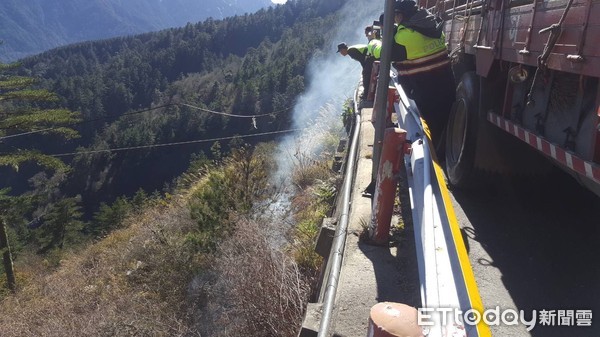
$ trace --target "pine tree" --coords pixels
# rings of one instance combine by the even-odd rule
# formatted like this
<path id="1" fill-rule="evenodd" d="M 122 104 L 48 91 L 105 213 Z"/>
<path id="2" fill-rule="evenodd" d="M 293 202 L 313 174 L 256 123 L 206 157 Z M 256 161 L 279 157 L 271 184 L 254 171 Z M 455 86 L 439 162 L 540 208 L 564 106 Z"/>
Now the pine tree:
<path id="1" fill-rule="evenodd" d="M 5 218 L 6 218 L 7 213 L 14 201 L 14 198 L 7 195 L 8 189 L 1 189 L 0 193 L 0 256 L 1 256 L 8 287 L 11 291 L 15 291 L 16 287 L 16 282 L 13 267 L 12 257 L 8 237 Z"/>
<path id="2" fill-rule="evenodd" d="M 57 97 L 47 90 L 35 88 L 36 80 L 29 77 L 18 76 L 10 73 L 19 66 L 15 64 L 0 64 L 0 154 L 0 166 L 9 166 L 16 170 L 25 162 L 33 162 L 43 169 L 66 170 L 66 165 L 56 158 L 42 153 L 33 148 L 23 149 L 14 142 L 14 138 L 34 134 L 57 134 L 67 138 L 77 137 L 77 132 L 68 126 L 76 122 L 78 114 L 67 109 L 53 108 L 53 103 L 57 102 Z M 3 255 L 3 263 L 9 287 L 13 292 L 16 287 L 12 262 L 12 258 L 6 230 L 6 207 L 6 203 L 1 203 L 0 208 L 0 250 Z"/>
<path id="3" fill-rule="evenodd" d="M 54 248 L 62 249 L 65 244 L 71 244 L 76 243 L 83 228 L 83 223 L 81 220 L 82 215 L 81 208 L 78 204 L 80 202 L 81 196 L 63 199 L 54 204 L 51 209 L 44 217 L 44 223 L 40 229 L 41 233 L 39 240 L 42 245 L 41 251 L 47 251 Z"/>
<path id="4" fill-rule="evenodd" d="M 109 206 L 105 203 L 101 203 L 99 210 L 94 215 L 92 230 L 95 235 L 104 235 L 114 229 L 119 227 L 132 209 L 131 203 L 123 196 L 119 197 Z"/>

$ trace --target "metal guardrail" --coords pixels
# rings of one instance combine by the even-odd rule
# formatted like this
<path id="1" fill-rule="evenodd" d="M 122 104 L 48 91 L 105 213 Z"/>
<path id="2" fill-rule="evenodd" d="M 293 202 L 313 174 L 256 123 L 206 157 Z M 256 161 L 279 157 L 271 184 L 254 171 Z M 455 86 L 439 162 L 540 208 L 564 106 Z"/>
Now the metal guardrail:
<path id="1" fill-rule="evenodd" d="M 329 257 L 329 273 L 323 302 L 321 319 L 318 333 L 318 337 L 325 337 L 329 336 L 329 330 L 331 322 L 331 318 L 338 286 L 348 228 L 350 205 L 351 199 L 352 183 L 354 179 L 355 167 L 357 156 L 358 141 L 360 132 L 361 121 L 361 117 L 358 113 L 358 109 L 356 97 L 357 95 L 355 91 L 355 96 L 354 105 L 356 118 L 351 140 L 343 184 L 342 195 L 342 208 L 340 218 L 335 232 L 331 250 Z"/>
<path id="2" fill-rule="evenodd" d="M 450 308 L 459 310 L 464 313 L 472 309 L 482 312 L 482 305 L 456 218 L 450 202 L 441 167 L 431 159 L 429 143 L 415 105 L 405 94 L 400 85 L 396 84 L 400 99 L 395 109 L 397 114 L 399 127 L 407 130 L 407 140 L 412 142 L 412 153 L 405 161 L 410 192 L 419 273 L 422 307 L 435 310 L 439 308 Z M 465 325 L 450 319 L 445 320 L 439 312 L 433 311 L 432 319 L 434 324 L 428 327 L 427 337 L 450 336 L 491 336 L 488 327 L 483 324 L 473 326 Z"/>
<path id="3" fill-rule="evenodd" d="M 483 313 L 483 308 L 458 224 L 451 205 L 442 170 L 437 163 L 433 161 L 429 152 L 429 140 L 425 132 L 415 105 L 405 94 L 401 87 L 394 82 L 400 101 L 394 106 L 398 119 L 398 126 L 407 131 L 406 139 L 412 143 L 411 153 L 403 158 L 407 173 L 413 219 L 419 273 L 422 307 L 431 309 L 446 308 L 458 310 L 464 313 L 472 309 Z M 361 123 L 361 116 L 356 113 L 356 120 L 352 133 L 342 189 L 341 209 L 328 260 L 326 283 L 322 299 L 321 314 L 318 331 L 318 337 L 329 337 L 347 235 L 349 220 L 352 187 L 356 168 L 358 145 Z M 488 327 L 482 323 L 475 325 L 466 325 L 450 319 L 444 320 L 441 315 L 430 315 L 433 325 L 426 327 L 425 334 L 429 337 L 439 337 L 443 336 L 486 337 L 491 335 Z M 357 102 L 355 98 L 355 111 L 358 112 Z"/>

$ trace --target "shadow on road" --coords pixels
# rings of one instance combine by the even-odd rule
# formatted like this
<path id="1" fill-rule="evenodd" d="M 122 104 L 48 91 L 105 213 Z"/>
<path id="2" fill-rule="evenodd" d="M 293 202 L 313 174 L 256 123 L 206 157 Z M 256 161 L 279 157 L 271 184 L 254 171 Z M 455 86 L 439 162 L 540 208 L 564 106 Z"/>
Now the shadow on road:
<path id="1" fill-rule="evenodd" d="M 578 185 L 572 178 L 557 170 L 545 179 L 503 179 L 488 190 L 471 193 L 453 190 L 453 195 L 473 227 L 465 228 L 463 233 L 467 243 L 478 242 L 491 258 L 480 258 L 470 263 L 495 267 L 502 273 L 501 286 L 505 287 L 519 310 L 525 310 L 526 317 L 530 317 L 535 309 L 539 318 L 539 310 L 555 310 L 554 326 L 541 326 L 540 321 L 530 333 L 535 337 L 572 336 L 600 336 L 600 228 L 600 198 Z M 578 319 L 558 318 L 560 314 L 568 315 L 569 310 L 576 314 L 578 310 L 593 310 L 592 327 L 565 326 L 570 322 L 577 323 Z M 490 301 L 482 294 L 485 308 L 496 305 Z"/>
<path id="2" fill-rule="evenodd" d="M 389 301 L 403 303 L 417 308 L 421 307 L 420 286 L 412 220 L 406 175 L 403 171 L 399 183 L 399 199 L 392 222 L 393 227 L 398 221 L 402 224 L 392 229 L 391 243 L 389 247 L 375 246 L 365 243 L 362 239 L 359 243 L 359 248 L 363 253 L 373 264 L 377 286 L 377 302 Z"/>

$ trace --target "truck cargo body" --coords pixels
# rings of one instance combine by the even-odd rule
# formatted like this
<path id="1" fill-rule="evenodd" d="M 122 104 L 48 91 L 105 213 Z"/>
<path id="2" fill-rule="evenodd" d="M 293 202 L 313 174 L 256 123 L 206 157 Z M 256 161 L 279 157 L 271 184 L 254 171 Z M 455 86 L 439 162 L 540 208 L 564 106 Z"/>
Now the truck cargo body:
<path id="1" fill-rule="evenodd" d="M 600 88 L 598 84 L 600 76 L 600 1 L 584 0 L 532 0 L 430 1 L 421 0 L 420 4 L 445 19 L 445 32 L 457 83 L 457 100 L 449 120 L 446 141 L 446 164 L 450 182 L 458 186 L 466 185 L 476 172 L 488 171 L 537 170 L 540 165 L 530 163 L 531 156 L 511 143 L 518 139 L 525 143 L 543 155 L 544 160 L 558 165 L 595 193 L 600 196 Z"/>

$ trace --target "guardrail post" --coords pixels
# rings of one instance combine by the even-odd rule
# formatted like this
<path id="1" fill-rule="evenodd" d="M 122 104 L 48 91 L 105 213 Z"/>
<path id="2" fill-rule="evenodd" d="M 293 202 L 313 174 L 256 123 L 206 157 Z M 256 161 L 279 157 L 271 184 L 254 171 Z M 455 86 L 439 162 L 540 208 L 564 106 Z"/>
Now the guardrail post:
<path id="1" fill-rule="evenodd" d="M 398 102 L 399 102 L 399 94 L 395 86 L 390 86 L 388 87 L 388 91 L 387 100 L 388 98 L 387 107 L 387 117 L 386 121 L 387 125 L 392 125 L 392 115 L 395 111 L 395 109 L 394 104 Z"/>
<path id="2" fill-rule="evenodd" d="M 394 86 L 389 86 L 388 88 L 387 101 L 386 106 L 387 104 L 386 112 L 385 127 L 389 127 L 393 125 L 392 120 L 392 114 L 395 112 L 394 107 L 394 103 L 399 101 L 399 94 L 397 90 Z M 376 125 L 377 119 L 377 115 L 375 109 L 373 109 L 371 117 L 371 123 Z"/>
<path id="3" fill-rule="evenodd" d="M 382 302 L 373 306 L 370 311 L 369 324 L 367 337 L 424 337 L 423 329 L 418 324 L 418 313 L 416 308 L 404 304 L 391 302 Z"/>
<path id="4" fill-rule="evenodd" d="M 386 127 L 383 119 L 387 90 L 376 90 L 373 106 L 373 112 L 382 116 L 379 122 L 374 123 L 374 137 L 372 161 L 372 175 L 371 183 L 375 182 L 381 155 L 381 149 L 384 133 Z M 391 53 L 394 42 L 394 29 L 393 20 L 389 19 L 383 21 L 382 44 L 379 74 L 376 85 L 380 88 L 386 88 L 390 82 Z M 384 13 L 385 18 L 394 18 L 394 0 L 385 0 Z"/>
<path id="5" fill-rule="evenodd" d="M 390 227 L 393 210 L 397 184 L 397 176 L 400 171 L 401 161 L 405 152 L 406 131 L 400 128 L 387 128 L 384 133 L 384 138 L 381 158 L 378 169 L 375 192 L 373 199 L 373 207 L 369 229 L 369 235 L 372 242 L 376 244 L 386 244 L 389 240 Z"/>
<path id="6" fill-rule="evenodd" d="M 366 88 L 367 92 L 367 100 L 369 101 L 373 101 L 374 99 L 377 85 L 377 81 L 380 65 L 380 61 L 374 61 L 373 63 L 372 70 L 370 76 L 370 81 L 369 88 Z"/>

